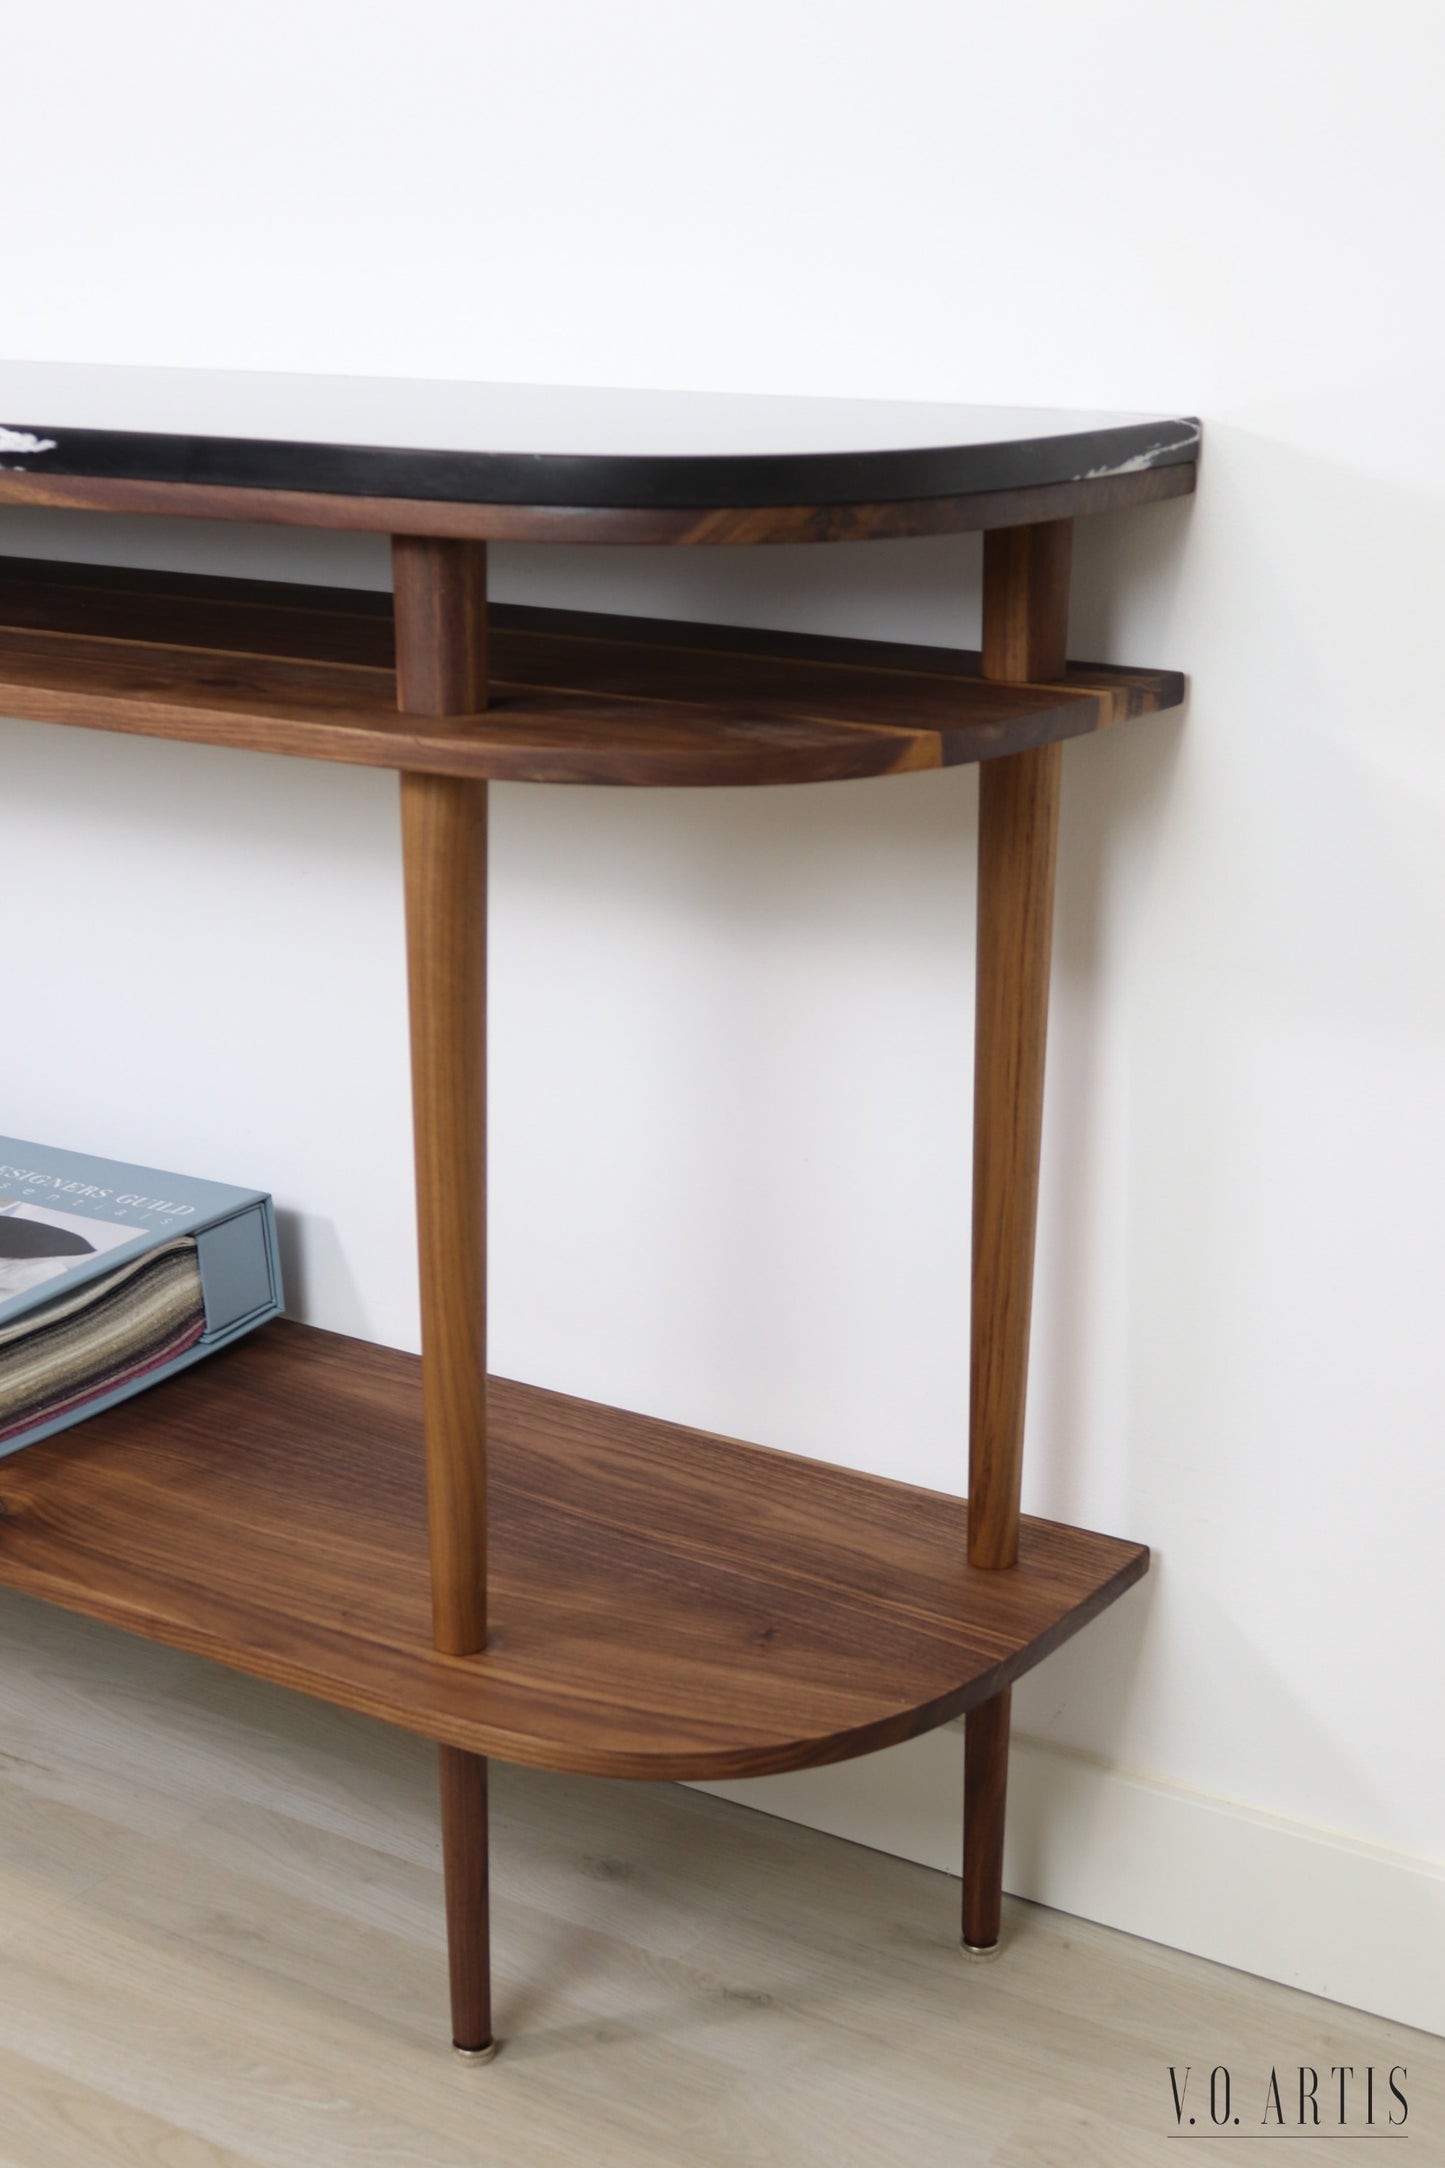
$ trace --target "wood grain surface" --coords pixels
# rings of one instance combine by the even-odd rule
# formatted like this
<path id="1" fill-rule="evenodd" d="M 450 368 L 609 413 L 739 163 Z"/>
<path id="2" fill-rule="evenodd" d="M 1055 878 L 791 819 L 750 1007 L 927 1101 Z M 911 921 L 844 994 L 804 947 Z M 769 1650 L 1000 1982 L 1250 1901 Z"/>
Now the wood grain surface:
<path id="1" fill-rule="evenodd" d="M 465 2055 L 479 2055 L 493 2044 L 491 2000 L 489 1871 L 489 1804 L 488 1763 L 483 1757 L 444 1744 L 438 1750 L 440 1799 L 453 2045 Z"/>
<path id="2" fill-rule="evenodd" d="M 0 1583 L 475 1752 L 561 1770 L 662 1778 L 747 1775 L 841 1760 L 929 1729 L 993 1694 L 1072 1634 L 1147 1570 L 1143 1546 L 1027 1519 L 1015 1572 L 987 1573 L 967 1566 L 964 1501 L 494 1379 L 490 1391 L 491 1634 L 485 1654 L 455 1659 L 432 1650 L 419 1364 L 413 1356 L 279 1322 L 128 1403 L 0 1463 Z"/>
<path id="3" fill-rule="evenodd" d="M 403 773 L 401 799 L 427 1470 L 435 1642 L 446 1653 L 466 1656 L 486 1641 L 486 1204 L 487 784 L 443 775 Z M 431 717 L 479 711 L 486 703 L 486 564 L 483 544 L 407 539 L 396 547 L 397 704 Z"/>
<path id="4" fill-rule="evenodd" d="M 964 1832 L 961 1916 L 961 1938 L 964 1948 L 978 1954 L 990 1953 L 999 1946 L 1002 1920 L 1003 1874 L 1012 1693 L 1008 1687 L 968 1711 L 965 1718 Z"/>
<path id="5" fill-rule="evenodd" d="M 485 544 L 398 535 L 392 547 L 396 704 L 400 712 L 433 718 L 473 715 L 487 706 L 487 560 Z"/>
<path id="6" fill-rule="evenodd" d="M 973 1168 L 973 1271 L 970 1427 L 970 1560 L 976 1567 L 1007 1568 L 1016 1558 L 1033 1280 L 1062 748 L 1055 744 L 988 763 L 980 774 Z M 986 537 L 983 670 L 987 678 L 1010 679 L 1057 675 L 1065 665 L 1071 532 L 1067 522 Z"/>
<path id="7" fill-rule="evenodd" d="M 1330 2064 L 1352 2063 L 1351 2102 L 1362 2101 L 1366 2065 L 1384 2071 L 1408 2065 L 1409 2139 L 1397 2156 L 1302 2143 L 1283 2168 L 1427 2168 L 1445 2122 L 1445 2040 L 1016 1898 L 1005 1899 L 1006 1963 L 973 1967 L 958 1957 L 955 1877 L 682 1787 L 605 1782 L 493 1766 L 495 2024 L 507 2043 L 490 2071 L 464 2070 L 449 2056 L 434 1755 L 420 1742 L 0 1591 L 0 2157 L 8 2168 L 1188 2168 L 1175 2129 L 1168 2066 L 1193 2061 L 1186 2118 L 1215 2063 L 1265 2078 L 1274 2059 L 1319 2068 L 1327 2104 Z M 1125 1839 L 1104 1821 L 1072 1831 L 1050 1779 L 1039 1804 L 1051 1848 L 1085 1840 L 1108 1872 Z M 1269 2162 L 1258 2145 L 1208 2154 L 1205 2168 Z M 945 1739 L 930 1784 L 957 1784 L 957 1740 Z M 876 1774 L 906 1807 L 902 1769 Z"/>
<path id="8" fill-rule="evenodd" d="M 948 766 L 1028 749 L 1177 705 L 1185 689 L 1179 673 L 1074 664 L 1049 683 L 989 684 L 971 653 L 521 608 L 493 610 L 490 627 L 490 704 L 483 716 L 398 713 L 389 597 L 246 582 L 28 565 L 0 560 L 0 711 L 18 717 L 465 778 L 630 785 L 736 785 L 836 780 Z"/>
<path id="9" fill-rule="evenodd" d="M 1196 487 L 1196 461 L 1081 481 L 893 502 L 691 509 L 580 508 L 483 505 L 148 481 L 98 480 L 0 470 L 0 503 L 372 532 L 507 541 L 689 546 L 828 543 L 927 536 L 1013 526 L 1146 504 L 1190 494 Z"/>

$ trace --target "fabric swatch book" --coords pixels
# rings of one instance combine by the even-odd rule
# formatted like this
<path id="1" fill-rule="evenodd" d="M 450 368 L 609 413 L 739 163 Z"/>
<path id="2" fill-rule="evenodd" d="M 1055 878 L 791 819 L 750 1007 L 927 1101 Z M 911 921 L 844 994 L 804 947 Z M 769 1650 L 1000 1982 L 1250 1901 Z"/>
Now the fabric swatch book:
<path id="1" fill-rule="evenodd" d="M 265 1194 L 0 1137 L 0 1457 L 133 1395 L 226 1344 L 279 1312 L 282 1298 L 273 1204 Z"/>

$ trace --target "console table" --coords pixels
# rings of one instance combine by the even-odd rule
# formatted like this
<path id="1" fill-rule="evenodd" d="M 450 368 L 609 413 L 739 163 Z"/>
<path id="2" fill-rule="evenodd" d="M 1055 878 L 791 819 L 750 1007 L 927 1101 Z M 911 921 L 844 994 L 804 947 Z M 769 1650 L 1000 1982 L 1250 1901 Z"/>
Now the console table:
<path id="1" fill-rule="evenodd" d="M 400 771 L 423 1338 L 421 1359 L 284 1321 L 143 1396 L 0 1463 L 0 1583 L 422 1734 L 438 1743 L 455 2047 L 478 2061 L 493 2055 L 487 1893 L 487 1757 L 592 1774 L 669 1779 L 739 1777 L 842 1761 L 966 1715 L 963 1946 L 978 1955 L 998 1947 L 1010 1685 L 1146 1572 L 1142 1545 L 1019 1514 L 1061 742 L 1180 702 L 1179 674 L 1065 661 L 1072 520 L 1192 491 L 1200 430 L 1192 420 L 853 402 L 10 365 L 0 370 L 0 503 L 380 532 L 391 537 L 395 596 L 11 559 L 0 561 L 0 714 Z M 487 1376 L 485 1201 L 487 787 L 490 780 L 641 786 L 765 785 L 869 777 L 976 761 L 981 764 L 968 1502 Z M 986 530 L 982 654 L 486 604 L 486 542 L 749 546 L 941 535 Z"/>

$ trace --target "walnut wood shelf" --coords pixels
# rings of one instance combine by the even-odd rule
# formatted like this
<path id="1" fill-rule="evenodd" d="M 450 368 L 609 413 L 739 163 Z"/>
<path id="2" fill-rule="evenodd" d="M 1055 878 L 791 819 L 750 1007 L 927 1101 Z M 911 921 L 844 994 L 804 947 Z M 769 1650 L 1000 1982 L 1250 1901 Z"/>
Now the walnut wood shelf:
<path id="1" fill-rule="evenodd" d="M 0 559 L 0 712 L 34 720 L 481 780 L 683 786 L 809 783 L 937 768 L 1018 752 L 1178 705 L 1185 689 L 1180 673 L 1070 663 L 1054 683 L 987 682 L 977 653 L 498 605 L 490 610 L 489 701 L 484 713 L 436 718 L 398 712 L 390 595 Z"/>
<path id="2" fill-rule="evenodd" d="M 963 1500 L 496 1379 L 491 1382 L 489 1433 L 490 1640 L 484 1655 L 448 1659 L 432 1649 L 418 1359 L 292 1324 L 277 1324 L 144 1396 L 0 1464 L 0 1583 L 481 1755 L 552 1769 L 637 1778 L 741 1777 L 834 1762 L 925 1732 L 991 1697 L 1079 1629 L 1147 1570 L 1143 1546 L 1025 1518 L 1017 1570 L 998 1575 L 968 1566 Z"/>

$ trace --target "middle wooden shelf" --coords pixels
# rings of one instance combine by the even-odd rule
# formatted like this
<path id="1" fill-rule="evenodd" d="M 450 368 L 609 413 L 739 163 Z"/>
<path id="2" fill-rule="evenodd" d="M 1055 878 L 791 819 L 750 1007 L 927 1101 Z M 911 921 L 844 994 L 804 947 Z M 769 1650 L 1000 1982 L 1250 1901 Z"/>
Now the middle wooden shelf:
<path id="1" fill-rule="evenodd" d="M 493 604 L 489 613 L 490 704 L 482 715 L 435 719 L 397 713 L 390 596 L 368 592 L 0 558 L 0 713 L 30 719 L 356 764 L 497 780 L 645 786 L 733 786 L 830 781 L 944 767 L 1019 751 L 1180 704 L 1185 684 L 1179 672 L 1071 664 L 1056 683 L 1003 685 L 982 678 L 977 654 L 965 651 Z"/>

